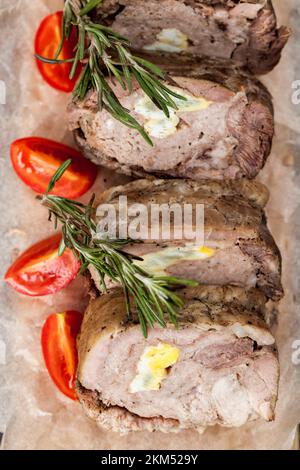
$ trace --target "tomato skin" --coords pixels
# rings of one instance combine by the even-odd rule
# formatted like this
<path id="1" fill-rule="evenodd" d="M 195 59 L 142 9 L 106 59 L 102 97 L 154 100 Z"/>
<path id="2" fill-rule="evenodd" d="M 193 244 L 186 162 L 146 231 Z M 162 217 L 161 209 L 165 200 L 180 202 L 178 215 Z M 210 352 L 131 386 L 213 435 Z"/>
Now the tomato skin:
<path id="1" fill-rule="evenodd" d="M 67 286 L 76 276 L 80 269 L 80 263 L 71 250 L 67 248 L 62 256 L 58 257 L 58 250 L 61 239 L 61 234 L 57 234 L 47 239 L 33 245 L 22 254 L 18 258 L 12 265 L 7 272 L 5 276 L 5 281 L 19 293 L 32 297 L 48 295 L 58 292 Z"/>
<path id="2" fill-rule="evenodd" d="M 85 158 L 76 150 L 70 147 L 55 141 L 39 137 L 29 137 L 15 140 L 11 145 L 11 159 L 13 167 L 17 175 L 23 182 L 37 193 L 42 194 L 46 192 L 49 182 L 56 171 L 67 159 L 72 159 L 72 164 L 57 183 L 51 193 L 66 198 L 75 199 L 81 196 L 89 190 L 94 183 L 97 176 L 97 166 Z"/>
<path id="3" fill-rule="evenodd" d="M 79 332 L 83 318 L 82 314 L 76 311 L 68 311 L 66 312 L 53 314 L 48 317 L 42 329 L 41 340 L 43 354 L 46 366 L 53 381 L 61 392 L 73 400 L 77 400 L 75 392 L 75 387 L 76 373 L 78 362 L 78 358 L 76 344 L 76 338 Z"/>
<path id="4" fill-rule="evenodd" d="M 63 12 L 59 11 L 44 18 L 37 31 L 35 39 L 35 53 L 49 59 L 54 59 L 56 53 L 62 38 L 62 24 Z M 83 67 L 79 64 L 74 77 L 71 81 L 69 77 L 72 66 L 72 63 L 48 64 L 36 59 L 37 65 L 40 72 L 45 81 L 54 88 L 67 93 L 72 92 Z M 70 36 L 69 40 L 65 40 L 63 48 L 58 58 L 61 60 L 70 59 L 74 57 L 74 49 L 77 43 L 76 27 L 74 27 Z"/>

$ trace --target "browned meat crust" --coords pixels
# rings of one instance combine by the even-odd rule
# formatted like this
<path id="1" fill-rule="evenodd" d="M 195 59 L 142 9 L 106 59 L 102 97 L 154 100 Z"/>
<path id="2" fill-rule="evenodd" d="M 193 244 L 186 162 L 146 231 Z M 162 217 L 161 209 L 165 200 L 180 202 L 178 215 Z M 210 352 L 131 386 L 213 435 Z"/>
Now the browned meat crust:
<path id="1" fill-rule="evenodd" d="M 161 417 L 144 418 L 130 412 L 124 408 L 116 406 L 106 406 L 101 400 L 101 396 L 99 392 L 86 389 L 77 380 L 76 387 L 76 393 L 80 402 L 82 405 L 87 416 L 96 421 L 99 427 L 123 434 L 131 432 L 144 431 L 154 432 L 155 431 L 168 432 L 166 433 L 175 432 L 184 429 L 180 424 L 178 420 L 168 419 Z"/>

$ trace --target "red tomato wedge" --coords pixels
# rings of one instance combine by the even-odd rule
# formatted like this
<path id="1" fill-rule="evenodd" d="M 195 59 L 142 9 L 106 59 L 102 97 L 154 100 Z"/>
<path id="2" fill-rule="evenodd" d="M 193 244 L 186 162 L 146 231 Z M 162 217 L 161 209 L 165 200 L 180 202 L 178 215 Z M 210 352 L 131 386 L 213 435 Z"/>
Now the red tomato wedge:
<path id="1" fill-rule="evenodd" d="M 17 291 L 28 296 L 42 296 L 52 294 L 61 290 L 67 286 L 76 276 L 80 269 L 80 263 L 71 250 L 67 248 L 62 256 L 57 255 L 61 239 L 61 235 L 57 234 L 34 245 L 23 253 L 13 264 L 6 273 L 5 278 L 6 282 Z"/>
<path id="2" fill-rule="evenodd" d="M 72 159 L 72 164 L 57 183 L 51 194 L 53 194 L 72 199 L 79 197 L 89 190 L 95 181 L 97 174 L 97 166 L 86 159 L 77 151 L 70 147 L 54 141 L 38 137 L 29 137 L 14 141 L 11 145 L 11 159 L 14 170 L 19 177 L 25 184 L 38 193 L 45 193 L 52 177 L 58 168 L 68 159 Z"/>
<path id="3" fill-rule="evenodd" d="M 79 332 L 83 318 L 82 314 L 76 311 L 66 311 L 68 312 L 53 314 L 48 317 L 43 327 L 41 336 L 42 350 L 46 366 L 53 381 L 61 392 L 73 400 L 77 400 L 75 392 L 75 385 L 76 373 L 78 361 L 76 343 L 76 338 Z"/>
<path id="4" fill-rule="evenodd" d="M 48 59 L 54 59 L 56 53 L 61 42 L 62 36 L 62 24 L 63 12 L 59 11 L 46 17 L 41 23 L 37 31 L 35 39 L 35 53 Z M 45 81 L 51 86 L 57 89 L 66 92 L 72 92 L 82 68 L 79 63 L 74 77 L 71 81 L 69 77 L 72 66 L 72 63 L 48 64 L 37 59 L 37 65 L 40 72 Z M 74 27 L 69 40 L 65 40 L 62 50 L 58 58 L 60 60 L 64 60 L 73 58 L 75 54 L 74 49 L 77 43 L 76 29 Z"/>

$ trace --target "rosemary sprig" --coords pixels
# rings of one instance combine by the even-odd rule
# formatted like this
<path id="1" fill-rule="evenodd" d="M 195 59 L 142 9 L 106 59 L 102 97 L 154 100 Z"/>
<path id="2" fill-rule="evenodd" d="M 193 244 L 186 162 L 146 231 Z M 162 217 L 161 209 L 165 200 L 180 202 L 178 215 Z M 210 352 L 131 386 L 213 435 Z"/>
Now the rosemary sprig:
<path id="1" fill-rule="evenodd" d="M 61 197 L 49 194 L 72 162 L 68 159 L 57 171 L 50 182 L 47 192 L 43 197 L 39 196 L 43 205 L 49 209 L 50 218 L 54 218 L 55 228 L 59 221 L 62 225 L 62 242 L 58 253 L 62 255 L 66 247 L 70 248 L 81 263 L 81 274 L 91 265 L 95 267 L 99 275 L 104 290 L 106 290 L 106 277 L 118 283 L 123 287 L 127 313 L 131 318 L 130 296 L 135 305 L 144 336 L 147 336 L 148 326 L 154 327 L 155 322 L 165 328 L 167 315 L 173 324 L 177 325 L 177 309 L 183 306 L 183 300 L 169 288 L 177 285 L 186 286 L 197 286 L 196 282 L 168 276 L 162 277 L 156 277 L 150 275 L 133 262 L 139 258 L 122 250 L 125 245 L 135 240 L 112 240 L 95 238 L 96 232 L 96 224 L 94 219 L 93 196 L 88 205 Z"/>
<path id="2" fill-rule="evenodd" d="M 93 89 L 97 92 L 99 109 L 104 108 L 116 119 L 125 125 L 138 131 L 149 144 L 153 145 L 152 141 L 142 126 L 120 102 L 107 79 L 108 76 L 113 83 L 117 81 L 124 90 L 132 91 L 132 79 L 136 80 L 141 88 L 154 104 L 169 117 L 169 108 L 178 109 L 173 98 L 185 100 L 186 99 L 164 85 L 161 80 L 166 78 L 164 73 L 160 68 L 148 61 L 134 55 L 129 51 L 129 40 L 115 32 L 110 28 L 92 21 L 88 14 L 102 2 L 102 0 L 65 0 L 62 27 L 62 41 L 53 59 L 48 59 L 36 54 L 38 59 L 47 63 L 56 63 L 73 62 L 70 78 L 73 78 L 80 63 L 86 63 L 73 93 L 75 97 L 83 100 L 89 90 Z M 74 51 L 74 58 L 66 60 L 59 60 L 58 58 L 61 52 L 65 39 L 69 39 L 73 25 L 78 31 L 78 41 Z"/>

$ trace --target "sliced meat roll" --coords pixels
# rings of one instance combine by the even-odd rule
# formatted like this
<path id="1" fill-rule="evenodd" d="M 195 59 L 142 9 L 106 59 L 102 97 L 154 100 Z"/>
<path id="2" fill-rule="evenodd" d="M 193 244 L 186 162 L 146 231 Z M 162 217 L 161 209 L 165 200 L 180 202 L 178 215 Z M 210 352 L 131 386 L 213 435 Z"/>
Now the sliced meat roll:
<path id="1" fill-rule="evenodd" d="M 201 431 L 207 427 L 215 425 L 237 427 L 259 417 L 269 421 L 273 420 L 277 395 L 279 371 L 276 348 L 273 336 L 268 330 L 259 312 L 259 306 L 265 301 L 259 292 L 246 292 L 238 288 L 202 288 L 184 290 L 183 295 L 186 303 L 180 314 L 179 328 L 170 325 L 165 329 L 159 327 L 151 329 L 147 339 L 143 337 L 140 326 L 127 318 L 122 290 L 117 288 L 91 302 L 85 314 L 78 345 L 79 357 L 77 392 L 79 399 L 88 415 L 104 428 L 122 432 L 146 430 L 151 431 L 157 430 L 168 432 L 191 428 Z"/>
<path id="2" fill-rule="evenodd" d="M 186 100 L 175 99 L 178 110 L 171 110 L 169 119 L 157 108 L 136 84 L 131 94 L 116 85 L 112 85 L 120 101 L 143 126 L 155 145 L 150 146 L 136 130 L 128 128 L 115 119 L 105 110 L 99 111 L 96 94 L 90 91 L 84 101 L 75 100 L 68 107 L 69 128 L 74 132 L 75 140 L 86 156 L 96 163 L 128 175 L 142 177 L 152 174 L 158 176 L 189 178 L 196 180 L 205 179 L 235 179 L 243 177 L 254 178 L 264 165 L 270 152 L 274 130 L 273 110 L 271 97 L 261 83 L 232 69 L 214 66 L 210 63 L 200 63 L 189 64 L 168 67 L 182 76 L 172 75 L 173 84 L 169 86 Z"/>
<path id="3" fill-rule="evenodd" d="M 125 250 L 142 258 L 137 264 L 151 274 L 176 276 L 182 278 L 196 280 L 203 284 L 231 285 L 250 288 L 256 286 L 269 298 L 276 300 L 280 299 L 283 293 L 281 283 L 281 259 L 279 251 L 267 227 L 263 208 L 268 199 L 268 192 L 265 186 L 257 182 L 245 180 L 226 182 L 207 181 L 195 182 L 188 180 L 140 180 L 111 189 L 104 193 L 98 201 L 98 223 L 103 222 L 101 211 L 104 203 L 112 205 L 117 215 L 117 225 L 119 220 L 119 196 L 126 196 L 129 213 L 133 210 L 137 201 L 147 209 L 149 229 L 147 239 L 144 231 L 137 231 L 135 236 L 141 238 L 144 243 L 126 245 Z M 197 204 L 204 206 L 204 238 L 201 245 L 198 244 L 196 218 Z M 161 209 L 170 213 L 170 221 L 165 211 L 166 222 L 170 222 L 170 234 L 166 233 L 166 226 L 162 227 L 161 219 L 157 227 L 151 223 L 153 215 Z M 192 217 L 190 227 L 187 223 L 181 227 L 188 204 L 190 205 Z M 100 284 L 95 270 L 91 267 L 91 274 L 100 289 Z M 116 231 L 116 237 L 127 238 L 121 234 L 119 225 Z M 128 226 L 135 218 L 127 216 Z M 139 209 L 139 205 L 133 212 Z M 199 228 L 203 231 L 203 226 Z"/>
<path id="4" fill-rule="evenodd" d="M 171 60 L 175 61 L 179 56 L 195 57 L 206 56 L 214 58 L 229 59 L 238 65 L 247 67 L 250 71 L 256 74 L 262 74 L 271 70 L 279 61 L 281 52 L 289 37 L 289 30 L 284 27 L 277 29 L 276 16 L 270 0 L 149 0 L 104 0 L 99 6 L 94 19 L 104 22 L 129 39 L 134 49 L 138 51 L 148 51 L 158 54 L 173 54 Z"/>

